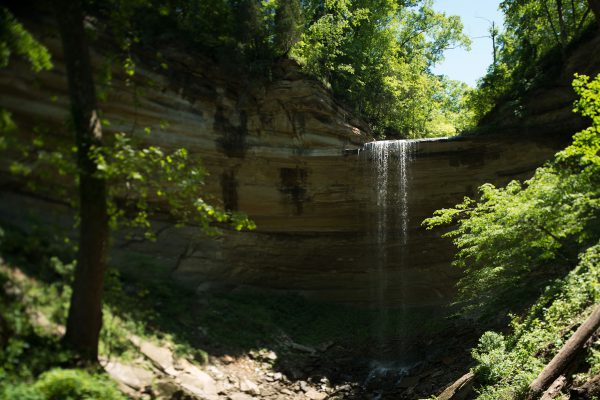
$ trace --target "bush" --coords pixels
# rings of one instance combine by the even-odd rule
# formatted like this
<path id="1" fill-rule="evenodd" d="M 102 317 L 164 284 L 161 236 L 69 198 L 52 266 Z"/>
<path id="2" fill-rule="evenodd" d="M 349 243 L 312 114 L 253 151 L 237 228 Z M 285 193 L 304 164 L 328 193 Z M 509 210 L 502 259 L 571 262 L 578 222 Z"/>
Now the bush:
<path id="1" fill-rule="evenodd" d="M 30 385 L 22 383 L 18 384 L 8 385 L 1 389 L 0 390 L 0 400 L 13 400 L 17 399 L 22 400 L 45 400 L 43 396 L 37 389 Z"/>
<path id="2" fill-rule="evenodd" d="M 0 400 L 13 400 L 17 399 L 22 400 L 124 400 L 126 399 L 110 380 L 99 375 L 94 375 L 84 370 L 70 369 L 53 369 L 41 375 L 37 381 L 33 384 L 19 383 L 15 384 L 6 384 L 0 390 Z"/>
<path id="3" fill-rule="evenodd" d="M 560 349 L 574 331 L 572 327 L 583 322 L 600 299 L 600 242 L 584 253 L 578 266 L 564 279 L 558 280 L 548 287 L 545 292 L 523 318 L 513 317 L 512 323 L 513 333 L 505 338 L 500 334 L 489 332 L 483 335 L 477 348 L 472 353 L 478 364 L 472 369 L 484 385 L 480 389 L 480 399 L 484 400 L 521 398 L 526 392 L 529 384 Z M 597 349 L 592 348 L 587 359 L 590 367 L 587 375 L 592 375 L 600 369 L 600 358 L 597 354 Z"/>
<path id="4" fill-rule="evenodd" d="M 474 368 L 474 372 L 480 382 L 493 382 L 499 380 L 504 374 L 508 370 L 512 367 L 507 361 L 506 352 L 506 345 L 504 336 L 495 332 L 486 332 L 480 339 L 477 348 L 473 349 L 472 354 L 473 358 L 478 362 L 477 366 Z"/>
<path id="5" fill-rule="evenodd" d="M 83 370 L 71 369 L 53 369 L 41 375 L 41 376 L 34 386 L 36 390 L 43 395 L 42 399 L 51 400 L 125 400 L 125 398 L 117 388 L 114 383 L 103 377 L 98 375 L 93 375 Z"/>

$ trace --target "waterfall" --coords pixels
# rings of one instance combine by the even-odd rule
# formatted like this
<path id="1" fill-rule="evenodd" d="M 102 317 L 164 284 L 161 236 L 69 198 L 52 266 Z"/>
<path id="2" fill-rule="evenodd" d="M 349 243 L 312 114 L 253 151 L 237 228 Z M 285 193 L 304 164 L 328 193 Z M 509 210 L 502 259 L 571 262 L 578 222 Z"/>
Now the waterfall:
<path id="1" fill-rule="evenodd" d="M 384 349 L 390 326 L 388 305 L 390 276 L 387 262 L 395 262 L 401 265 L 405 264 L 406 250 L 409 233 L 409 197 L 410 165 L 414 157 L 418 141 L 408 140 L 396 140 L 394 141 L 378 141 L 367 143 L 361 153 L 371 164 L 369 177 L 374 184 L 374 194 L 376 206 L 376 217 L 372 225 L 371 231 L 376 247 L 376 260 L 374 264 L 374 279 L 372 285 L 373 297 L 377 305 L 378 313 L 374 327 L 376 337 L 378 341 L 380 356 Z M 400 280 L 399 285 L 402 289 L 401 297 L 404 296 L 404 280 L 401 268 L 397 275 Z M 404 332 L 395 332 L 401 334 Z"/>

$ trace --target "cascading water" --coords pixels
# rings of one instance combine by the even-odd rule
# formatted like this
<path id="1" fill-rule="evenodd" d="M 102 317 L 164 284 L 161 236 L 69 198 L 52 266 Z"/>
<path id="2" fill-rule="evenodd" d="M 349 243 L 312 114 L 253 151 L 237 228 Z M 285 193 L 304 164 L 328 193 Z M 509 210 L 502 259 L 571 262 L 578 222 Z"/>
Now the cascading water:
<path id="1" fill-rule="evenodd" d="M 378 310 L 373 329 L 378 342 L 375 351 L 372 371 L 366 383 L 386 377 L 390 374 L 401 375 L 405 372 L 404 368 L 396 363 L 385 362 L 390 331 L 389 299 L 390 276 L 388 265 L 391 260 L 404 266 L 406 257 L 406 247 L 409 237 L 409 196 L 410 166 L 415 154 L 418 141 L 408 140 L 396 140 L 394 141 L 378 141 L 367 143 L 359 155 L 371 162 L 369 177 L 374 183 L 374 195 L 377 207 L 376 216 L 371 229 L 376 248 L 376 256 L 372 286 L 373 296 Z M 396 286 L 402 289 L 401 297 L 404 297 L 405 285 L 402 267 L 395 276 L 400 280 Z M 405 332 L 393 332 L 394 336 L 401 337 Z M 404 304 L 402 304 L 401 316 L 405 313 Z M 403 323 L 399 324 L 398 329 L 402 330 Z M 392 349 L 401 352 L 403 349 Z"/>

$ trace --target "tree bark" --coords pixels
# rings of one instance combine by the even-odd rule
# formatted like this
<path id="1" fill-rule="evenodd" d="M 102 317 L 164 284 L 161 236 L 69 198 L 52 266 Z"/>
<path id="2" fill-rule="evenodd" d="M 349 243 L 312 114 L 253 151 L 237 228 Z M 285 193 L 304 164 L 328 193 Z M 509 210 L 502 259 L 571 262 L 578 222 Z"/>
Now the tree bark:
<path id="1" fill-rule="evenodd" d="M 588 0 L 588 2 L 589 6 L 593 13 L 594 13 L 597 24 L 600 25 L 600 0 Z"/>
<path id="2" fill-rule="evenodd" d="M 88 46 L 86 40 L 83 22 L 83 13 L 80 0 L 55 0 L 54 2 L 63 48 L 68 81 L 72 121 L 77 149 L 79 182 L 80 232 L 78 260 L 75 275 L 65 337 L 66 344 L 74 349 L 84 361 L 97 361 L 99 335 L 102 322 L 102 298 L 108 240 L 108 224 L 105 181 L 95 177 L 96 165 L 90 156 L 91 146 L 102 146 L 102 132 L 97 110 L 95 90 Z"/>
<path id="3" fill-rule="evenodd" d="M 551 400 L 557 398 L 567 384 L 566 376 L 562 375 L 557 378 L 543 394 L 540 400 Z"/>
<path id="4" fill-rule="evenodd" d="M 575 358 L 584 345 L 591 336 L 600 326 L 600 305 L 597 305 L 592 313 L 588 318 L 577 330 L 539 375 L 529 386 L 531 396 L 535 396 L 544 391 L 557 377 L 563 373 L 565 369 Z"/>
<path id="5" fill-rule="evenodd" d="M 473 390 L 473 386 L 475 381 L 475 376 L 471 371 L 461 377 L 443 391 L 437 398 L 439 400 L 461 400 L 465 399 L 472 394 Z"/>

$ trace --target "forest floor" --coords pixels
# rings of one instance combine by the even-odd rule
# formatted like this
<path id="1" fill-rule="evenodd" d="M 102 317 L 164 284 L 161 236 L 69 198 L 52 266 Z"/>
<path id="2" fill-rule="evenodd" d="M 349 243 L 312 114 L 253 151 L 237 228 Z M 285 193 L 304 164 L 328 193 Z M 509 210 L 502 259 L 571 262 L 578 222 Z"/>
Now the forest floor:
<path id="1" fill-rule="evenodd" d="M 469 351 L 480 333 L 457 322 L 436 320 L 435 315 L 417 312 L 413 315 L 391 313 L 390 330 L 404 323 L 405 338 L 389 342 L 381 348 L 371 327 L 376 316 L 372 310 L 310 301 L 297 296 L 238 292 L 220 293 L 197 292 L 178 285 L 169 277 L 170 271 L 146 266 L 142 268 L 111 269 L 108 276 L 101 347 L 101 365 L 129 397 L 137 399 L 321 399 L 418 399 L 436 394 L 467 371 L 471 361 Z M 49 335 L 61 336 L 70 294 L 68 284 L 71 265 L 63 263 L 55 257 L 32 251 L 31 243 L 23 245 L 21 237 L 3 242 L 0 272 L 9 278 L 9 284 L 27 306 L 31 321 Z M 26 254 L 14 254 L 17 248 L 26 250 Z"/>

